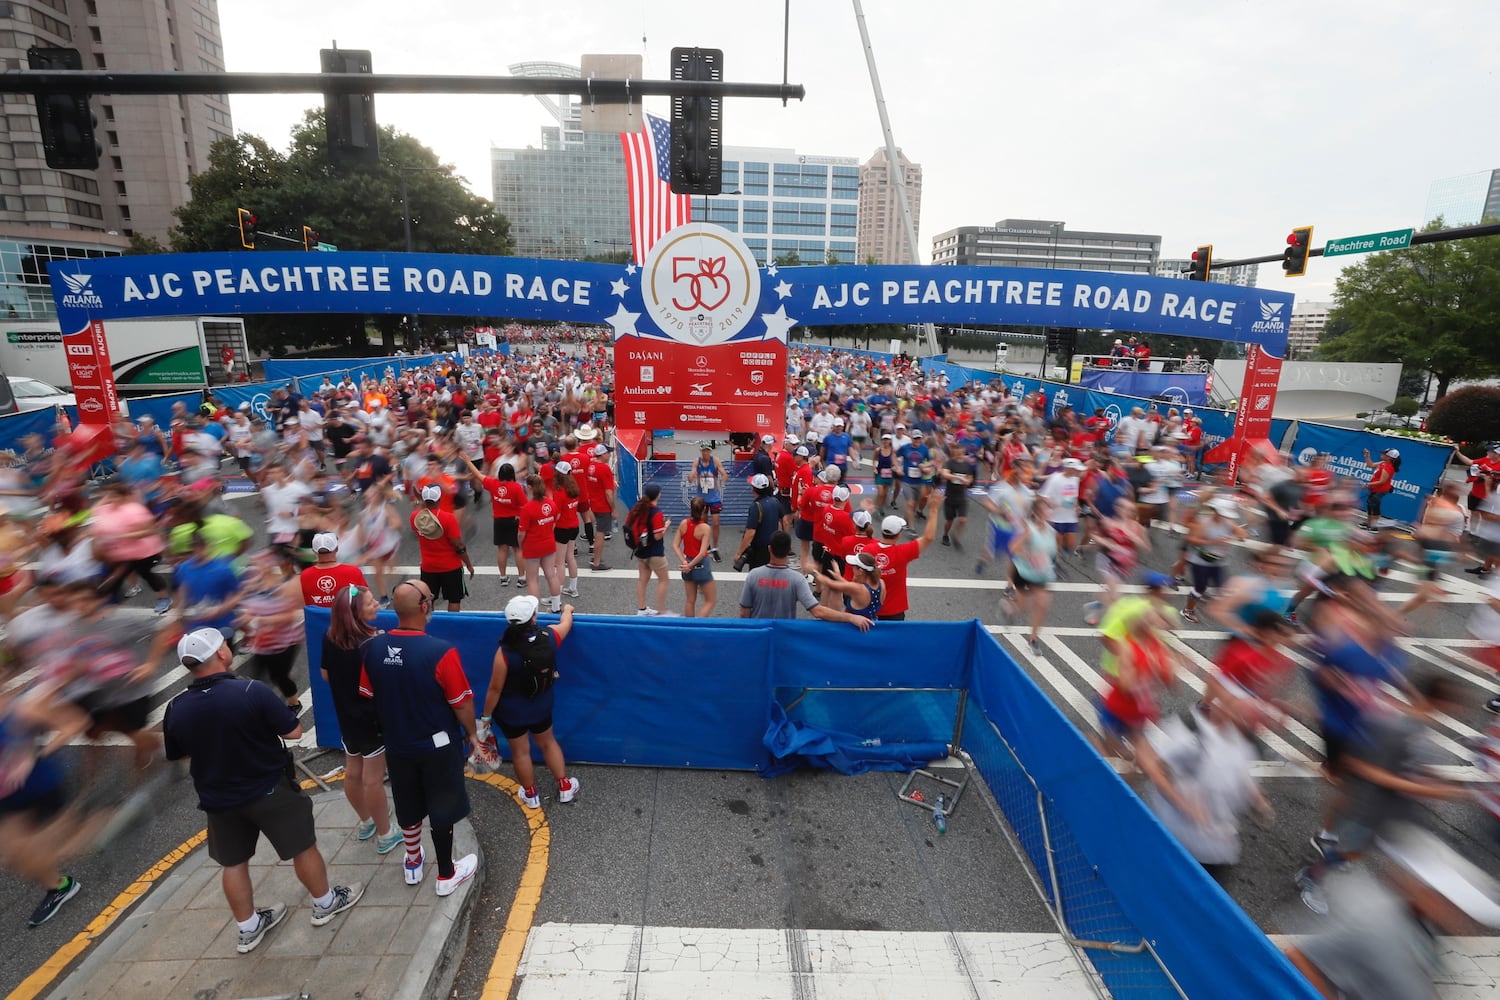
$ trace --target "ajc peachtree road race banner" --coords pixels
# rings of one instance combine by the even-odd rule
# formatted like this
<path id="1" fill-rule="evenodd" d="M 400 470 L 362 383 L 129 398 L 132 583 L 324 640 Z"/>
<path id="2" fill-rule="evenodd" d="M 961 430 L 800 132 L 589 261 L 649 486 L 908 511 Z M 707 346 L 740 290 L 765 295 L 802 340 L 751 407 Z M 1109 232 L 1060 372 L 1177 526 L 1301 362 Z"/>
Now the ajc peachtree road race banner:
<path id="1" fill-rule="evenodd" d="M 355 252 L 326 253 L 242 251 L 183 255 L 144 255 L 60 261 L 47 265 L 62 330 L 77 368 L 71 377 L 101 409 L 81 412 L 84 421 L 105 422 L 115 402 L 99 320 L 137 317 L 281 313 L 375 313 L 556 320 L 612 326 L 620 349 L 663 353 L 663 359 L 624 359 L 653 369 L 655 395 L 622 401 L 672 416 L 671 428 L 711 430 L 726 423 L 718 406 L 744 407 L 743 416 L 757 417 L 760 397 L 743 392 L 774 392 L 785 358 L 786 332 L 793 327 L 859 323 L 923 323 L 1073 327 L 1167 334 L 1258 344 L 1274 357 L 1284 354 L 1292 297 L 1289 293 L 1128 274 L 1019 268 L 851 265 L 760 269 L 737 237 L 717 227 L 694 223 L 665 234 L 648 266 L 476 256 Z M 625 405 L 621 422 L 632 426 L 639 407 Z M 684 414 L 712 419 L 682 423 Z M 669 395 L 674 404 L 656 411 Z"/>

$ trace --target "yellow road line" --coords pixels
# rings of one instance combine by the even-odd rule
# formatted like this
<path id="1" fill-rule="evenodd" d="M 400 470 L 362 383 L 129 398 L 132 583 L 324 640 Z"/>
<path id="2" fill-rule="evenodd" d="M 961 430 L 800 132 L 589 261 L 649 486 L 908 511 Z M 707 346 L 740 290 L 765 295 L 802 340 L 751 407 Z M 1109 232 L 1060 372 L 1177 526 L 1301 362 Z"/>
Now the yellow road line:
<path id="1" fill-rule="evenodd" d="M 140 876 L 96 916 L 85 928 L 60 948 L 8 995 L 7 1000 L 31 1000 L 39 995 L 86 949 L 107 930 L 162 877 L 206 839 L 206 829 L 189 838 Z"/>
<path id="2" fill-rule="evenodd" d="M 511 779 L 498 774 L 467 775 L 471 778 L 499 789 L 525 813 L 529 829 L 530 847 L 517 891 L 484 986 L 483 1000 L 501 1000 L 508 997 L 539 902 L 549 863 L 551 834 L 544 810 L 527 810 L 515 796 L 520 787 Z M 71 940 L 62 946 L 9 994 L 4 1000 L 33 1000 L 49 988 L 53 981 L 158 881 L 206 839 L 206 829 L 189 838 L 135 880 Z M 300 782 L 304 790 L 317 787 L 311 780 Z M 343 780 L 341 774 L 327 781 Z"/>

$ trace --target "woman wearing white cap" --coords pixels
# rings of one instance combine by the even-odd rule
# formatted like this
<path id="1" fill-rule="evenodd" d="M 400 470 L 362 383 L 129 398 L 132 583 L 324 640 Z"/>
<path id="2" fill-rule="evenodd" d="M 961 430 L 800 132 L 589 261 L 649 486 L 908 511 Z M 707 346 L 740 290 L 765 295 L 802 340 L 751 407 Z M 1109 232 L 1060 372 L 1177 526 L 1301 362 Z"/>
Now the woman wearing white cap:
<path id="1" fill-rule="evenodd" d="M 1393 446 L 1382 451 L 1380 461 L 1373 461 L 1367 448 L 1363 453 L 1366 466 L 1372 467 L 1374 471 L 1367 487 L 1368 491 L 1366 504 L 1367 524 L 1372 528 L 1382 516 L 1382 501 L 1394 490 L 1394 479 L 1400 468 L 1401 462 L 1400 451 Z"/>
<path id="2" fill-rule="evenodd" d="M 873 623 L 877 620 L 884 598 L 885 589 L 879 566 L 871 553 L 861 551 L 851 555 L 844 561 L 852 573 L 852 579 L 847 580 L 832 573 L 820 566 L 816 573 L 817 581 L 825 591 L 831 591 L 842 595 L 843 609 L 846 613 L 865 618 Z"/>
<path id="3" fill-rule="evenodd" d="M 490 684 L 483 703 L 483 719 L 492 719 L 510 745 L 512 763 L 520 789 L 518 798 L 526 808 L 537 809 L 541 807 L 530 746 L 534 741 L 557 782 L 559 803 L 573 802 L 579 788 L 579 779 L 568 776 L 564 754 L 553 733 L 554 686 L 558 650 L 573 626 L 573 606 L 563 606 L 558 624 L 543 628 L 535 620 L 540 601 L 528 594 L 512 598 L 505 607 L 507 626 L 494 657 Z"/>

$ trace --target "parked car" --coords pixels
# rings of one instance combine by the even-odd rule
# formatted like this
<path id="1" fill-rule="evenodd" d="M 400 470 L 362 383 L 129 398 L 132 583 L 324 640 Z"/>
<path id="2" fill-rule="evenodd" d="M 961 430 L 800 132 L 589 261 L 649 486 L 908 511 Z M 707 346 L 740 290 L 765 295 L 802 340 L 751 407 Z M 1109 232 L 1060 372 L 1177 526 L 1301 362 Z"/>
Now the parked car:
<path id="1" fill-rule="evenodd" d="M 18 411 L 23 412 L 61 405 L 72 406 L 76 404 L 75 396 L 49 383 L 33 378 L 21 376 L 10 376 L 8 380 Z"/>

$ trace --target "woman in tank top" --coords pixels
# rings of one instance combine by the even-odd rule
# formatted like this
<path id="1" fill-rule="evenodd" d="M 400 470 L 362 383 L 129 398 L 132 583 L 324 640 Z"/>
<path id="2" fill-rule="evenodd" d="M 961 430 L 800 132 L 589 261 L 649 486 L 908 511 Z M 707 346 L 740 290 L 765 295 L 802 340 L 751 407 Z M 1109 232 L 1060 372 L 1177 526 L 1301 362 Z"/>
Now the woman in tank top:
<path id="1" fill-rule="evenodd" d="M 709 561 L 711 532 L 711 525 L 707 519 L 708 507 L 706 500 L 700 496 L 690 499 L 689 517 L 680 522 L 672 543 L 673 552 L 678 561 L 685 592 L 684 617 L 698 617 L 697 604 L 701 595 L 703 617 L 711 616 L 716 603 L 716 586 Z"/>
<path id="2" fill-rule="evenodd" d="M 885 594 L 883 581 L 878 564 L 873 555 L 867 552 L 857 552 L 846 558 L 845 563 L 851 578 L 847 579 L 830 574 L 820 568 L 816 577 L 821 586 L 841 594 L 845 612 L 874 622 L 879 615 Z"/>

